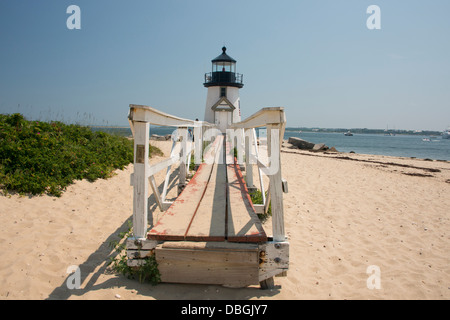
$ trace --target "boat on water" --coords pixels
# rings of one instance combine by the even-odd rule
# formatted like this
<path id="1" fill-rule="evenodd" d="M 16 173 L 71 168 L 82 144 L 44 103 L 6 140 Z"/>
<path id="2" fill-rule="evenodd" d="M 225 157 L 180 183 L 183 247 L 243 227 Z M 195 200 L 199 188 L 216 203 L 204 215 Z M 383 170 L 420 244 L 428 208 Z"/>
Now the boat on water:
<path id="1" fill-rule="evenodd" d="M 353 136 L 353 135 L 350 131 L 346 131 L 348 132 L 344 133 L 345 136 Z"/>
<path id="2" fill-rule="evenodd" d="M 430 138 L 423 138 L 422 141 L 425 141 L 430 142 L 431 141 Z"/>
<path id="3" fill-rule="evenodd" d="M 450 139 L 450 128 L 449 128 L 443 132 L 442 135 L 442 139 Z"/>
<path id="4" fill-rule="evenodd" d="M 394 128 L 393 132 L 388 129 L 388 126 L 386 126 L 386 129 L 384 131 L 384 135 L 387 136 L 393 136 L 397 135 L 395 133 L 395 128 Z"/>

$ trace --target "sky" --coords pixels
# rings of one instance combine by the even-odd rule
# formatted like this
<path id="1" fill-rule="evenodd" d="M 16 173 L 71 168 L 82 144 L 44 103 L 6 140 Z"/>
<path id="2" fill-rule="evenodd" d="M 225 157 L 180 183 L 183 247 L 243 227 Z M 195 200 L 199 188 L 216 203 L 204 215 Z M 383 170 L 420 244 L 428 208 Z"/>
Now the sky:
<path id="1" fill-rule="evenodd" d="M 243 74 L 244 86 L 240 91 L 242 118 L 248 117 L 263 107 L 284 106 L 289 127 L 351 128 L 429 130 L 442 131 L 450 125 L 450 0 L 304 0 L 221 0 L 94 0 L 0 0 L 0 114 L 20 112 L 30 119 L 43 121 L 56 120 L 75 123 L 103 125 L 128 125 L 127 116 L 130 104 L 147 105 L 176 116 L 192 119 L 203 118 L 207 91 L 203 85 L 205 72 L 211 72 L 211 60 L 221 54 L 222 45 L 227 47 L 227 53 L 237 61 L 237 72 Z M 371 4 L 380 7 L 380 29 L 369 29 L 366 22 L 373 15 L 366 10 Z M 80 8 L 80 29 L 68 29 L 67 24 L 73 14 L 66 9 L 72 4 Z"/>

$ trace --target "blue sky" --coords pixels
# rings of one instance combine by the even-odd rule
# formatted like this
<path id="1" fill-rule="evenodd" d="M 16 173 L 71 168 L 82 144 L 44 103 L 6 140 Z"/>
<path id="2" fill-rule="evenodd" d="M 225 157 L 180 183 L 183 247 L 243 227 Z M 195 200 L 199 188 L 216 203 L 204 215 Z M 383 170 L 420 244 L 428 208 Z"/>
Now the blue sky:
<path id="1" fill-rule="evenodd" d="M 128 104 L 145 104 L 178 116 L 194 119 L 203 117 L 207 89 L 203 87 L 204 74 L 211 70 L 211 60 L 220 54 L 222 45 L 227 45 L 227 53 L 237 60 L 237 71 L 244 74 L 244 87 L 240 90 L 242 116 L 246 117 L 266 106 L 285 106 L 289 126 L 344 128 L 383 128 L 444 130 L 450 123 L 450 2 L 446 0 L 370 0 L 318 0 L 300 1 L 232 0 L 228 1 L 198 0 L 120 0 L 70 0 L 0 0 L 0 113 L 20 112 L 33 119 L 116 125 L 127 125 Z M 73 4 L 81 8 L 81 30 L 70 30 L 66 27 L 67 7 Z M 366 8 L 373 3 L 381 8 L 381 30 L 368 30 Z"/>

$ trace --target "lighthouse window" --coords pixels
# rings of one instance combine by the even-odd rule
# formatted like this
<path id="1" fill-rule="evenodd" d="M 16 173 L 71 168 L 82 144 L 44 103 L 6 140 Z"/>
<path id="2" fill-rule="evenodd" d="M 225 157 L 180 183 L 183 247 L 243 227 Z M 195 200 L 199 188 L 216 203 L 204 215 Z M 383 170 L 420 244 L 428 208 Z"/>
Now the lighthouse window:
<path id="1" fill-rule="evenodd" d="M 227 62 L 216 62 L 214 63 L 213 64 L 213 72 L 235 72 L 235 66 L 233 63 Z"/>
<path id="2" fill-rule="evenodd" d="M 226 87 L 221 87 L 220 90 L 220 97 L 226 97 Z"/>

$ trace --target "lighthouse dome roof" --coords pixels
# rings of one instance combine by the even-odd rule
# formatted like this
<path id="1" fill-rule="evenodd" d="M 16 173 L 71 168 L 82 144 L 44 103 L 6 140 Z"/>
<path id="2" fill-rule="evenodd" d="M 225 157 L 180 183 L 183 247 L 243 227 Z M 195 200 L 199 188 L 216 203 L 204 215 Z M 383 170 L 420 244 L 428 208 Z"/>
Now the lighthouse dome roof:
<path id="1" fill-rule="evenodd" d="M 235 63 L 237 61 L 233 59 L 233 58 L 226 54 L 226 48 L 225 45 L 222 49 L 223 53 L 211 61 L 214 63 L 215 62 L 231 62 Z"/>

